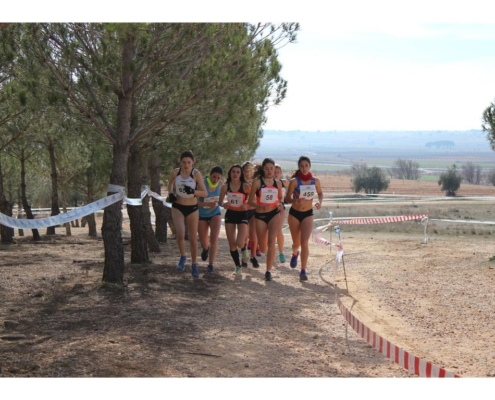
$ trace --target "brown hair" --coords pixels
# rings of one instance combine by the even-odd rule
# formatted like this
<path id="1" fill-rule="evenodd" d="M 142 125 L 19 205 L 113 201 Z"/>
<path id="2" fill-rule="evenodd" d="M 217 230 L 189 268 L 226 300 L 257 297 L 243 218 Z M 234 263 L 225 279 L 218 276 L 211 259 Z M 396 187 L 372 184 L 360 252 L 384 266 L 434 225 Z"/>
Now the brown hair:
<path id="1" fill-rule="evenodd" d="M 309 158 L 310 157 L 304 156 L 300 156 L 299 160 L 298 161 L 298 169 L 294 170 L 291 174 L 290 176 L 291 178 L 295 178 L 299 170 L 300 163 L 303 161 L 307 161 L 311 167 L 311 162 Z"/>

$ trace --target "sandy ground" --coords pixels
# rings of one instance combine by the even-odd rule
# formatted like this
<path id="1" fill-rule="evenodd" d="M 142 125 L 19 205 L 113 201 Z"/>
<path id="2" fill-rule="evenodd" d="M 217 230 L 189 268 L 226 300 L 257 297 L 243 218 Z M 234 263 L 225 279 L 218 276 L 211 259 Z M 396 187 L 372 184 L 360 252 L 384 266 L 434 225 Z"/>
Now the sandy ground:
<path id="1" fill-rule="evenodd" d="M 273 282 L 264 282 L 264 258 L 259 269 L 245 268 L 241 276 L 235 276 L 223 229 L 214 275 L 206 274 L 206 262 L 200 262 L 200 279 L 191 278 L 189 257 L 183 274 L 174 269 L 178 254 L 175 239 L 161 245 L 161 253 L 151 255 L 150 264 L 130 264 L 130 246 L 126 244 L 126 287 L 101 284 L 104 254 L 101 238 L 89 239 L 85 229 L 75 228 L 71 237 L 66 237 L 61 228 L 54 237 L 43 236 L 42 242 L 33 243 L 29 236 L 16 239 L 16 244 L 0 246 L 0 377 L 378 377 L 415 377 L 373 349 L 349 328 L 336 305 L 336 282 L 341 300 L 360 320 L 385 338 L 415 355 L 462 376 L 471 377 L 495 376 L 494 303 L 494 285 L 495 263 L 488 259 L 495 254 L 495 245 L 490 232 L 480 235 L 431 235 L 427 245 L 423 244 L 423 226 L 409 225 L 406 233 L 387 231 L 377 226 L 376 231 L 349 230 L 342 226 L 347 292 L 342 265 L 334 278 L 335 249 L 310 244 L 309 281 L 301 284 L 295 271 L 287 263 L 275 265 Z M 288 257 L 291 241 L 287 234 L 285 248 Z"/>

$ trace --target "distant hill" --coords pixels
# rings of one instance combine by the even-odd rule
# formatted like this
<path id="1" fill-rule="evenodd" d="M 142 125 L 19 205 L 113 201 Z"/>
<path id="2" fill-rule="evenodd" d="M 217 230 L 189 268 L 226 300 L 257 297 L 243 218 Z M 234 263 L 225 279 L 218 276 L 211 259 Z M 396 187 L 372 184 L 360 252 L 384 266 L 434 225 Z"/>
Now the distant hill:
<path id="1" fill-rule="evenodd" d="M 458 131 L 315 131 L 289 131 L 265 130 L 259 146 L 264 149 L 272 147 L 278 149 L 282 148 L 294 149 L 303 148 L 307 150 L 351 149 L 414 149 L 426 151 L 435 150 L 437 146 L 428 146 L 428 143 L 443 142 L 453 142 L 454 146 L 449 146 L 450 149 L 491 151 L 489 143 L 486 137 L 486 133 L 480 130 Z"/>
<path id="2" fill-rule="evenodd" d="M 255 154 L 254 159 L 259 161 L 266 157 L 272 157 L 284 168 L 294 168 L 294 163 L 302 154 L 311 157 L 313 168 L 322 171 L 341 171 L 349 168 L 354 163 L 365 163 L 369 166 L 377 166 L 383 168 L 390 168 L 398 158 L 414 160 L 419 162 L 420 166 L 425 172 L 438 174 L 438 171 L 444 170 L 454 163 L 459 167 L 464 163 L 471 162 L 481 166 L 483 170 L 487 171 L 495 167 L 495 153 L 491 148 L 485 132 L 480 130 L 458 131 L 302 131 L 288 131 L 266 130 L 260 141 L 260 145 Z"/>

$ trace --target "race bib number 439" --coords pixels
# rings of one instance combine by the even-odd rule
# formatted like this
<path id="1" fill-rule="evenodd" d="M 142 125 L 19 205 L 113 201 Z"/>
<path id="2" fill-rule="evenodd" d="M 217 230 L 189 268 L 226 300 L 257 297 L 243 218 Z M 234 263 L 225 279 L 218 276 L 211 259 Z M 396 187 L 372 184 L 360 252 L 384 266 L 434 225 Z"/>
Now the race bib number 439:
<path id="1" fill-rule="evenodd" d="M 316 193 L 316 189 L 315 185 L 301 185 L 300 188 L 300 198 L 304 198 L 308 200 L 314 199 L 313 198 Z"/>

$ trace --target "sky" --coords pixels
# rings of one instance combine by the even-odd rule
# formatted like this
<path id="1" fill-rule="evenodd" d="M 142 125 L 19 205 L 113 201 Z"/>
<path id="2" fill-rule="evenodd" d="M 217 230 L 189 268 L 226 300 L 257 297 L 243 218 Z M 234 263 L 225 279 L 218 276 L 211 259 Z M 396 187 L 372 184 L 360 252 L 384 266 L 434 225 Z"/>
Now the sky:
<path id="1" fill-rule="evenodd" d="M 297 42 L 279 50 L 279 58 L 283 64 L 282 75 L 288 82 L 288 95 L 281 105 L 269 111 L 265 129 L 322 131 L 335 130 L 458 130 L 481 129 L 483 111 L 495 100 L 495 18 L 484 15 L 484 11 L 471 2 L 463 2 L 471 8 L 442 9 L 431 13 L 408 9 L 403 12 L 387 13 L 385 8 L 370 9 L 367 13 L 355 15 L 350 8 L 339 7 L 329 18 L 327 23 L 316 22 L 303 16 Z"/>
<path id="2" fill-rule="evenodd" d="M 306 1 L 253 0 L 242 2 L 218 0 L 191 0 L 180 4 L 143 0 L 118 9 L 95 0 L 88 0 L 78 7 L 66 7 L 70 3 L 61 1 L 23 2 L 22 7 L 1 12 L 9 20 L 27 22 L 58 21 L 149 21 L 196 22 L 241 21 L 300 22 L 300 29 L 296 42 L 278 49 L 279 59 L 283 66 L 281 74 L 288 83 L 287 95 L 282 104 L 269 109 L 264 130 L 304 130 L 308 131 L 351 130 L 481 130 L 483 112 L 495 99 L 495 5 L 486 0 L 452 1 L 437 0 L 393 1 L 388 0 Z"/>

